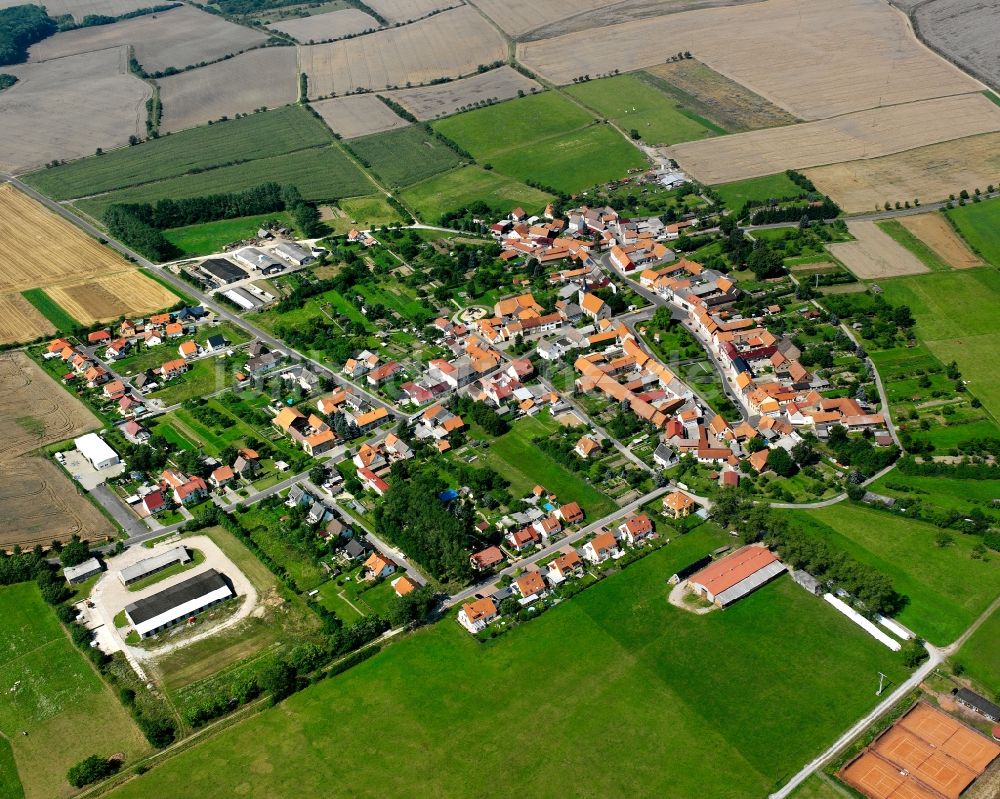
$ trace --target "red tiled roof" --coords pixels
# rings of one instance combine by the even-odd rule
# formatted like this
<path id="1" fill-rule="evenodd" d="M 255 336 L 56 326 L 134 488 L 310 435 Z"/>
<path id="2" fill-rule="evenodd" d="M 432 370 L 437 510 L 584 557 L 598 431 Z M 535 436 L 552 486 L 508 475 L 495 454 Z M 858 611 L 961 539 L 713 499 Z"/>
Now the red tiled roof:
<path id="1" fill-rule="evenodd" d="M 717 596 L 758 571 L 778 560 L 777 556 L 764 546 L 748 545 L 713 563 L 690 577 L 690 582 L 703 586 L 713 595 Z"/>

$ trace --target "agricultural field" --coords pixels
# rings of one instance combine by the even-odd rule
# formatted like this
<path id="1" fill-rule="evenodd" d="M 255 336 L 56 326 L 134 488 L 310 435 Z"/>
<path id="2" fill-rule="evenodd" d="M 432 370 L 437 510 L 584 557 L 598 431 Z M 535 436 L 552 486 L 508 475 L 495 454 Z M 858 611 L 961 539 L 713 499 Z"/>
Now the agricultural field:
<path id="1" fill-rule="evenodd" d="M 47 0 L 44 5 L 50 15 L 55 17 L 65 15 L 70 15 L 78 22 L 88 15 L 117 16 L 133 11 L 149 7 L 147 0 Z M 21 0 L 1 0 L 0 7 L 6 7 L 22 4 Z M 35 4 L 42 5 L 40 2 Z"/>
<path id="2" fill-rule="evenodd" d="M 598 0 L 584 0 L 569 7 L 558 0 L 514 0 L 508 3 L 501 0 L 475 0 L 474 4 L 486 14 L 508 34 L 516 39 L 521 38 L 531 30 L 556 22 L 570 16 L 599 8 L 604 4 Z"/>
<path id="3" fill-rule="evenodd" d="M 551 200 L 551 196 L 508 177 L 474 166 L 467 166 L 443 174 L 406 188 L 401 194 L 404 201 L 418 212 L 424 221 L 437 222 L 443 214 L 468 206 L 477 201 L 482 201 L 493 208 L 505 213 L 519 206 L 540 211 Z"/>
<path id="4" fill-rule="evenodd" d="M 206 255 L 221 252 L 225 245 L 255 236 L 261 226 L 273 221 L 294 230 L 294 225 L 290 216 L 286 211 L 273 213 L 207 222 L 162 231 L 165 238 L 186 256 Z"/>
<path id="5" fill-rule="evenodd" d="M 163 111 L 160 132 L 174 132 L 240 113 L 247 114 L 262 108 L 275 108 L 295 101 L 298 96 L 295 47 L 269 47 L 251 51 L 226 60 L 158 80 Z"/>
<path id="6" fill-rule="evenodd" d="M 86 326 L 124 316 L 143 314 L 171 307 L 178 303 L 178 296 L 158 282 L 153 280 L 138 270 L 133 269 L 105 276 L 101 276 L 87 282 L 71 285 L 63 285 L 46 289 L 47 294 L 61 307 L 74 318 Z"/>
<path id="7" fill-rule="evenodd" d="M 932 0 L 913 7 L 912 18 L 924 41 L 971 73 L 993 86 L 1000 85 L 1000 63 L 993 47 L 1000 32 L 1000 8 L 989 2 L 970 3 L 959 0 Z"/>
<path id="8" fill-rule="evenodd" d="M 222 782 L 274 796 L 293 791 L 304 799 L 329 795 L 331 785 L 347 778 L 363 781 L 379 778 L 380 790 L 449 796 L 554 795 L 564 791 L 566 773 L 571 773 L 578 796 L 646 795 L 688 799 L 743 799 L 766 796 L 876 701 L 871 679 L 881 669 L 896 683 L 905 675 L 896 657 L 784 576 L 723 613 L 700 617 L 667 604 L 664 581 L 672 572 L 718 546 L 722 537 L 701 527 L 494 643 L 479 644 L 450 619 L 419 632 L 338 677 L 325 681 L 161 765 L 111 795 L 124 799 L 182 791 L 198 793 Z M 474 761 L 462 755 L 469 741 L 452 733 L 457 728 L 506 730 L 504 745 L 483 747 Z M 629 738 L 629 769 L 607 768 L 605 759 L 594 757 L 594 740 Z M 378 737 L 358 738 L 350 725 L 332 723 L 360 707 Z M 538 707 L 546 707 L 545 747 L 532 746 L 538 732 L 518 721 Z M 533 676 L 507 691 L 511 663 Z M 518 751 L 519 768 L 510 769 L 510 751 Z"/>
<path id="9" fill-rule="evenodd" d="M 44 61 L 119 46 L 131 46 L 140 65 L 148 72 L 161 72 L 169 68 L 179 69 L 205 61 L 212 61 L 262 44 L 268 38 L 263 33 L 230 22 L 221 17 L 185 4 L 161 13 L 144 15 L 107 25 L 94 26 L 59 33 L 38 43 L 30 49 L 31 61 Z"/>
<path id="10" fill-rule="evenodd" d="M 313 102 L 312 106 L 334 132 L 346 139 L 351 139 L 406 126 L 410 123 L 400 117 L 373 94 L 359 94 Z"/>
<path id="11" fill-rule="evenodd" d="M 749 201 L 762 202 L 772 199 L 794 198 L 803 194 L 803 189 L 793 182 L 785 173 L 781 172 L 777 174 L 759 177 L 713 186 L 713 190 L 720 196 L 726 207 L 735 212 L 739 211 Z"/>
<path id="12" fill-rule="evenodd" d="M 627 133 L 636 130 L 645 144 L 672 144 L 708 138 L 724 132 L 720 127 L 679 106 L 670 98 L 653 86 L 632 75 L 621 75 L 567 87 L 566 92 L 600 115 L 609 119 Z"/>
<path id="13" fill-rule="evenodd" d="M 968 204 L 963 207 L 956 207 L 945 212 L 948 219 L 974 251 L 991 264 L 1000 267 L 1000 202 L 987 201 L 985 202 Z"/>
<path id="14" fill-rule="evenodd" d="M 821 192 L 830 196 L 848 213 L 881 210 L 884 202 L 911 201 L 916 198 L 925 203 L 945 199 L 951 194 L 958 195 L 963 188 L 971 192 L 977 186 L 984 189 L 1000 172 L 1000 134 L 992 133 L 929 146 L 878 158 L 839 163 L 807 170 L 805 174 Z"/>
<path id="15" fill-rule="evenodd" d="M 0 296 L 0 345 L 20 341 L 30 341 L 43 336 L 47 336 L 56 332 L 56 328 L 48 318 L 36 308 L 21 293 L 12 293 Z"/>
<path id="16" fill-rule="evenodd" d="M 294 17 L 270 24 L 268 27 L 286 33 L 302 43 L 325 41 L 355 35 L 381 27 L 377 20 L 356 8 L 346 8 L 303 17 Z"/>
<path id="17" fill-rule="evenodd" d="M 715 71 L 733 77 L 749 89 L 802 120 L 815 120 L 872 108 L 979 91 L 979 84 L 917 43 L 904 17 L 887 5 L 855 0 L 834 4 L 797 0 L 775 0 L 771 2 L 707 9 L 617 24 L 517 45 L 518 61 L 560 85 L 584 74 L 605 74 L 617 68 L 624 72 L 663 63 L 665 55 L 687 50 Z M 782 69 L 774 69 L 774 52 L 782 53 Z"/>
<path id="18" fill-rule="evenodd" d="M 395 24 L 411 22 L 439 10 L 451 8 L 460 4 L 459 0 L 373 0 L 367 5 L 391 23 Z"/>
<path id="19" fill-rule="evenodd" d="M 732 133 L 791 124 L 799 121 L 791 114 L 736 82 L 716 72 L 696 59 L 686 59 L 654 66 L 635 74 L 639 79 L 649 82 L 693 112 L 711 121 Z"/>
<path id="20" fill-rule="evenodd" d="M 256 187 L 262 179 L 296 185 L 306 199 L 333 200 L 343 197 L 366 195 L 371 193 L 373 185 L 360 169 L 336 146 L 314 148 L 193 174 L 185 175 L 77 201 L 75 206 L 98 221 L 109 204 L 121 202 L 152 202 L 164 198 L 180 199 L 222 192 L 233 192 Z"/>
<path id="21" fill-rule="evenodd" d="M 969 555 L 975 541 L 966 536 L 957 536 L 953 544 L 947 547 L 938 547 L 935 541 L 939 529 L 927 523 L 849 503 L 840 503 L 818 510 L 787 512 L 795 521 L 860 561 L 873 566 L 891 578 L 897 591 L 910 599 L 898 616 L 899 621 L 936 645 L 945 645 L 956 639 L 977 616 L 990 605 L 1000 589 L 1000 561 L 994 558 L 974 559 Z"/>
<path id="22" fill-rule="evenodd" d="M 56 302 L 41 288 L 27 289 L 19 295 L 39 313 L 59 332 L 70 332 L 81 326 L 81 322 L 72 316 Z"/>
<path id="23" fill-rule="evenodd" d="M 693 141 L 672 146 L 668 152 L 687 171 L 703 182 L 711 184 L 738 180 L 793 169 L 799 170 L 828 164 L 887 155 L 928 145 L 1000 130 L 1000 108 L 980 93 L 914 102 L 894 107 L 863 110 L 824 120 L 721 137 L 708 141 Z"/>
<path id="24" fill-rule="evenodd" d="M 829 244 L 828 249 L 833 256 L 842 263 L 859 279 L 879 279 L 903 275 L 914 275 L 927 272 L 928 268 L 912 253 L 898 243 L 871 221 L 848 221 L 848 230 L 855 237 L 854 241 Z"/>
<path id="25" fill-rule="evenodd" d="M 25 177 L 25 182 L 56 200 L 81 197 L 209 169 L 238 161 L 248 161 L 275 156 L 330 143 L 331 137 L 325 126 L 304 108 L 289 106 L 272 111 L 192 129 L 111 152 L 35 172 Z M 269 177 L 262 172 L 257 183 L 268 181 Z"/>
<path id="26" fill-rule="evenodd" d="M 939 213 L 930 213 L 903 217 L 898 220 L 900 225 L 925 246 L 948 267 L 956 269 L 970 268 L 984 265 L 983 260 L 976 255 L 956 232 L 946 217 Z M 992 231 L 996 229 L 994 225 L 989 225 L 986 230 Z M 978 205 L 969 205 L 969 209 L 976 209 Z"/>
<path id="27" fill-rule="evenodd" d="M 378 90 L 403 87 L 408 83 L 424 84 L 443 77 L 457 77 L 475 72 L 478 66 L 506 58 L 506 44 L 498 32 L 471 7 L 462 6 L 415 23 L 335 43 L 300 47 L 299 51 L 300 69 L 309 76 L 309 98 L 318 98 L 363 89 Z"/>
<path id="28" fill-rule="evenodd" d="M 147 752 L 148 745 L 126 711 L 90 664 L 71 642 L 34 583 L 22 583 L 0 589 L 0 646 L 6 655 L 0 673 L 0 731 L 10 743 L 26 799 L 53 799 L 69 796 L 73 791 L 65 779 L 66 769 L 87 756 L 98 753 L 106 757 L 121 752 L 129 763 Z"/>
<path id="29" fill-rule="evenodd" d="M 71 159 L 93 154 L 98 147 L 108 149 L 126 144 L 130 135 L 145 136 L 145 102 L 151 95 L 151 86 L 128 72 L 128 52 L 126 47 L 118 47 L 41 63 L 33 63 L 4 67 L 4 71 L 18 78 L 18 83 L 0 93 L 0 141 L 5 142 L 0 154 L 0 171 L 16 173 L 39 167 L 55 159 Z"/>
<path id="30" fill-rule="evenodd" d="M 398 212 L 380 195 L 373 196 L 341 200 L 338 205 L 340 209 L 345 215 L 344 222 L 350 227 L 358 227 L 363 230 L 403 221 Z"/>
<path id="31" fill-rule="evenodd" d="M 431 137 L 422 127 L 410 126 L 405 128 L 352 140 L 349 144 L 349 149 L 360 158 L 380 180 L 393 187 L 408 186 L 456 166 L 462 162 L 462 157 L 445 144 Z"/>
<path id="32" fill-rule="evenodd" d="M 977 682 L 988 694 L 991 690 L 994 694 L 1000 685 L 1000 610 L 996 610 L 968 640 L 953 658 L 953 663 L 960 663 L 965 667 L 967 676 Z"/>
<path id="33" fill-rule="evenodd" d="M 436 119 L 470 109 L 483 102 L 498 102 L 516 98 L 519 92 L 529 94 L 542 90 L 542 86 L 507 65 L 480 74 L 442 84 L 388 92 L 387 96 L 404 107 L 420 120 Z"/>

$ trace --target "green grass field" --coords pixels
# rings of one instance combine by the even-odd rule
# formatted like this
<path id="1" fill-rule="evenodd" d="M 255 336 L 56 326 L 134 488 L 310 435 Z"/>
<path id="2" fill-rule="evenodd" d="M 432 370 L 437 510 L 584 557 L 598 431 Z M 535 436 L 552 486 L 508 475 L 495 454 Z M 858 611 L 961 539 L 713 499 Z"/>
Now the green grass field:
<path id="1" fill-rule="evenodd" d="M 32 305 L 61 332 L 70 332 L 82 325 L 57 303 L 42 288 L 33 288 L 21 292 L 23 297 Z"/>
<path id="2" fill-rule="evenodd" d="M 314 148 L 189 175 L 184 175 L 78 201 L 75 205 L 93 218 L 100 219 L 106 207 L 115 202 L 152 202 L 164 198 L 179 199 L 247 189 L 270 181 L 297 186 L 307 200 L 335 200 L 346 197 L 370 194 L 373 187 L 371 182 L 347 155 L 336 146 L 322 148 Z"/>
<path id="3" fill-rule="evenodd" d="M 255 236 L 260 227 L 270 221 L 276 221 L 283 226 L 295 229 L 290 215 L 286 212 L 273 213 L 207 222 L 163 231 L 165 238 L 181 250 L 184 256 L 206 255 L 223 251 L 223 247 L 227 244 Z"/>
<path id="4" fill-rule="evenodd" d="M 769 199 L 792 198 L 800 196 L 804 191 L 783 173 L 782 173 L 712 186 L 714 191 L 718 193 L 727 207 L 734 211 L 738 211 L 749 201 L 765 201 Z"/>
<path id="5" fill-rule="evenodd" d="M 566 193 L 574 193 L 593 186 L 624 177 L 629 170 L 644 167 L 647 163 L 642 153 L 608 125 L 595 125 L 502 153 L 491 158 L 490 162 L 499 172 L 524 181 L 530 180 Z"/>
<path id="6" fill-rule="evenodd" d="M 390 205 L 382 195 L 374 195 L 369 197 L 363 197 L 343 200 L 338 203 L 341 210 L 347 215 L 345 219 L 330 220 L 326 223 L 338 233 L 347 233 L 353 226 L 363 230 L 403 221 L 398 211 Z"/>
<path id="7" fill-rule="evenodd" d="M 912 253 L 926 266 L 932 271 L 951 271 L 950 265 L 945 262 L 926 244 L 896 220 L 889 220 L 877 223 L 879 228 L 906 249 Z"/>
<path id="8" fill-rule="evenodd" d="M 239 516 L 240 523 L 262 550 L 287 570 L 289 575 L 301 591 L 307 591 L 318 587 L 324 580 L 324 573 L 314 558 L 305 554 L 298 548 L 284 537 L 280 517 L 288 510 L 283 507 L 275 510 L 252 507 L 245 513 Z"/>
<path id="9" fill-rule="evenodd" d="M 161 388 L 151 393 L 150 397 L 162 400 L 166 407 L 194 397 L 201 397 L 224 388 L 229 383 L 223 369 L 224 361 L 217 356 L 192 362 L 187 372 L 169 381 Z"/>
<path id="10" fill-rule="evenodd" d="M 818 773 L 814 773 L 797 788 L 791 795 L 792 799 L 844 799 L 852 794 L 846 794 L 843 790 L 827 781 L 828 779 Z"/>
<path id="11" fill-rule="evenodd" d="M 0 588 L 0 650 L 5 655 L 0 670 L 0 731 L 11 744 L 20 780 L 28 797 L 59 797 L 69 795 L 70 787 L 65 780 L 66 769 L 90 754 L 110 755 L 124 751 L 128 763 L 147 751 L 149 747 L 129 716 L 84 656 L 74 646 L 33 582 Z M 0 787 L 12 781 L 0 764 Z"/>
<path id="12" fill-rule="evenodd" d="M 926 504 L 930 504 L 937 508 L 954 509 L 967 513 L 974 506 L 990 506 L 998 491 L 997 481 L 987 480 L 964 480 L 937 476 L 929 477 L 903 474 L 900 470 L 894 470 L 871 485 L 871 490 L 896 496 L 912 494 Z M 887 488 L 887 484 L 905 486 L 908 490 Z"/>
<path id="13" fill-rule="evenodd" d="M 956 536 L 954 544 L 943 549 L 934 544 L 939 529 L 927 523 L 914 521 L 895 515 L 846 503 L 817 510 L 787 512 L 792 518 L 861 561 L 876 567 L 892 579 L 897 591 L 909 597 L 909 603 L 898 616 L 901 622 L 933 643 L 943 645 L 955 640 L 1000 592 L 1000 559 L 976 560 L 969 555 L 976 540 L 965 536 Z"/>
<path id="14" fill-rule="evenodd" d="M 451 168 L 463 160 L 454 150 L 426 133 L 422 127 L 412 125 L 407 127 L 350 140 L 349 148 L 370 166 L 371 171 L 384 182 L 393 187 L 408 186 Z"/>
<path id="15" fill-rule="evenodd" d="M 280 325 L 292 326 L 301 324 L 313 318 L 320 318 L 329 321 L 331 316 L 342 316 L 365 327 L 368 331 L 375 331 L 375 326 L 353 305 L 336 291 L 331 290 L 316 297 L 309 298 L 301 308 L 283 313 L 271 310 L 253 314 L 249 318 L 267 330 L 272 332 Z"/>
<path id="16" fill-rule="evenodd" d="M 945 363 L 955 360 L 973 392 L 995 419 L 1000 416 L 1000 372 L 994 366 L 996 355 L 1000 350 L 1000 315 L 995 311 L 1000 305 L 1000 273 L 989 269 L 970 269 L 928 274 L 881 282 L 885 296 L 891 303 L 909 305 L 917 322 L 915 330 L 918 337 L 938 359 Z"/>
<path id="17" fill-rule="evenodd" d="M 722 535 L 703 526 L 496 642 L 479 645 L 450 618 L 402 641 L 342 675 L 322 682 L 280 705 L 193 748 L 122 787 L 114 796 L 199 795 L 225 787 L 235 794 L 311 797 L 357 795 L 360 785 L 376 786 L 362 793 L 475 797 L 654 796 L 675 799 L 750 799 L 764 796 L 819 752 L 873 703 L 878 669 L 898 683 L 904 676 L 898 658 L 784 576 L 726 611 L 699 617 L 668 605 L 666 577 L 718 545 Z M 628 757 L 613 759 L 606 748 L 627 740 Z M 358 723 L 376 734 L 359 734 Z"/>
<path id="18" fill-rule="evenodd" d="M 425 222 L 437 223 L 443 214 L 462 208 L 481 200 L 500 212 L 507 212 L 519 206 L 540 212 L 551 199 L 550 195 L 503 175 L 471 165 L 450 171 L 409 187 L 401 192 L 402 199 L 415 210 Z"/>
<path id="19" fill-rule="evenodd" d="M 952 659 L 954 663 L 961 663 L 965 668 L 968 676 L 978 683 L 988 696 L 996 695 L 1000 690 L 1000 610 L 996 610 L 968 640 Z"/>
<path id="20" fill-rule="evenodd" d="M 584 127 L 593 121 L 592 116 L 575 104 L 555 92 L 544 92 L 539 94 L 524 97 L 455 115 L 433 123 L 434 128 L 463 147 L 479 160 L 487 160 L 499 153 L 526 145 L 533 146 L 548 138 Z"/>
<path id="21" fill-rule="evenodd" d="M 6 799 L 24 799 L 24 790 L 18 777 L 16 764 L 11 744 L 4 738 L 0 738 L 0 795 Z"/>
<path id="22" fill-rule="evenodd" d="M 972 203 L 944 211 L 948 217 L 971 248 L 990 264 L 1000 267 L 1000 202 L 994 199 L 976 203 Z"/>
<path id="23" fill-rule="evenodd" d="M 689 111 L 682 110 L 676 102 L 653 86 L 630 74 L 626 74 L 564 87 L 566 92 L 602 116 L 610 119 L 626 132 L 637 129 L 644 143 L 667 145 L 711 137 L 725 131 L 707 120 L 701 120 Z"/>
<path id="24" fill-rule="evenodd" d="M 174 133 L 139 145 L 85 158 L 54 168 L 41 170 L 25 177 L 24 181 L 56 199 L 75 198 L 163 179 L 236 162 L 267 158 L 329 143 L 332 137 L 324 124 L 301 106 L 288 106 L 267 112 Z M 258 174 L 258 183 L 273 179 L 261 170 Z"/>

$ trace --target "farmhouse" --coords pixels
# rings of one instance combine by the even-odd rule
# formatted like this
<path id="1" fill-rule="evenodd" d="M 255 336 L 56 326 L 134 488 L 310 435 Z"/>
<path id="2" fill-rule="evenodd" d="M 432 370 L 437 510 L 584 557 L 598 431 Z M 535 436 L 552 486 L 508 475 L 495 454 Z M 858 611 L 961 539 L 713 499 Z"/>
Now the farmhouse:
<path id="1" fill-rule="evenodd" d="M 102 571 L 102 566 L 96 557 L 92 557 L 75 566 L 69 566 L 64 568 L 63 573 L 68 583 L 75 584 L 82 582 L 99 573 Z"/>
<path id="2" fill-rule="evenodd" d="M 492 599 L 486 597 L 473 602 L 464 604 L 457 617 L 458 622 L 471 633 L 475 634 L 481 631 L 498 616 L 497 608 Z"/>
<path id="3" fill-rule="evenodd" d="M 283 265 L 275 258 L 254 247 L 247 247 L 237 251 L 234 256 L 235 260 L 251 269 L 259 269 L 266 274 L 268 269 L 272 269 L 277 268 L 279 271 L 284 269 Z"/>
<path id="4" fill-rule="evenodd" d="M 185 547 L 178 546 L 158 555 L 142 559 L 131 565 L 119 571 L 119 578 L 123 585 L 127 586 L 166 569 L 176 564 L 188 564 L 192 559 Z"/>
<path id="5" fill-rule="evenodd" d="M 97 470 L 120 464 L 120 459 L 117 453 L 95 433 L 89 433 L 74 440 L 76 448 L 92 465 Z"/>
<path id="6" fill-rule="evenodd" d="M 689 582 L 695 592 L 720 607 L 724 607 L 756 590 L 783 572 L 786 568 L 768 548 L 756 545 L 748 545 L 716 561 L 691 576 Z"/>
<path id="7" fill-rule="evenodd" d="M 153 595 L 131 604 L 125 608 L 126 618 L 141 638 L 147 638 L 224 601 L 234 596 L 233 590 L 223 575 L 212 568 L 204 572 Z"/>

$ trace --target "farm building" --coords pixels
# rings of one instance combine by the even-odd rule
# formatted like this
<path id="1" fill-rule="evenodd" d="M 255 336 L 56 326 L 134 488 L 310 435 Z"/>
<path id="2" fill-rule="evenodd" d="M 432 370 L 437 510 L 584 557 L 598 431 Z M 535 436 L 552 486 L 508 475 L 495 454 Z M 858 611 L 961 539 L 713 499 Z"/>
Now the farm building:
<path id="1" fill-rule="evenodd" d="M 95 433 L 89 433 L 74 440 L 75 448 L 98 470 L 119 464 L 120 459 L 117 453 L 102 439 Z"/>
<path id="2" fill-rule="evenodd" d="M 234 256 L 235 260 L 239 263 L 251 269 L 259 269 L 265 272 L 269 268 L 274 267 L 285 268 L 278 260 L 264 252 L 254 247 L 246 247 L 237 251 Z"/>
<path id="3" fill-rule="evenodd" d="M 119 571 L 119 578 L 123 585 L 127 586 L 170 567 L 176 564 L 184 564 L 191 561 L 191 557 L 184 546 L 177 546 L 161 554 L 140 560 L 133 564 Z"/>
<path id="4" fill-rule="evenodd" d="M 102 567 L 96 557 L 92 557 L 87 560 L 75 566 L 69 566 L 64 568 L 63 573 L 68 583 L 73 584 L 82 582 L 97 574 L 101 573 Z"/>
<path id="5" fill-rule="evenodd" d="M 1000 723 L 1000 706 L 996 705 L 977 693 L 965 688 L 961 688 L 955 693 L 955 698 L 958 703 L 985 717 L 990 721 Z"/>
<path id="6" fill-rule="evenodd" d="M 200 269 L 207 275 L 215 279 L 221 284 L 231 283 L 245 278 L 249 275 L 245 270 L 237 266 L 227 259 L 219 258 L 211 258 L 204 261 L 200 264 Z"/>
<path id="7" fill-rule="evenodd" d="M 212 568 L 204 572 L 153 595 L 128 605 L 125 609 L 126 617 L 141 638 L 146 638 L 197 614 L 234 596 L 233 590 L 223 575 Z"/>
<path id="8" fill-rule="evenodd" d="M 285 242 L 275 247 L 274 252 L 279 256 L 298 266 L 304 265 L 316 260 L 314 256 L 307 250 L 297 244 L 290 242 Z"/>
<path id="9" fill-rule="evenodd" d="M 784 571 L 785 567 L 771 551 L 765 547 L 754 545 L 748 545 L 713 563 L 690 577 L 689 582 L 694 591 L 720 607 L 724 607 L 754 591 Z"/>

